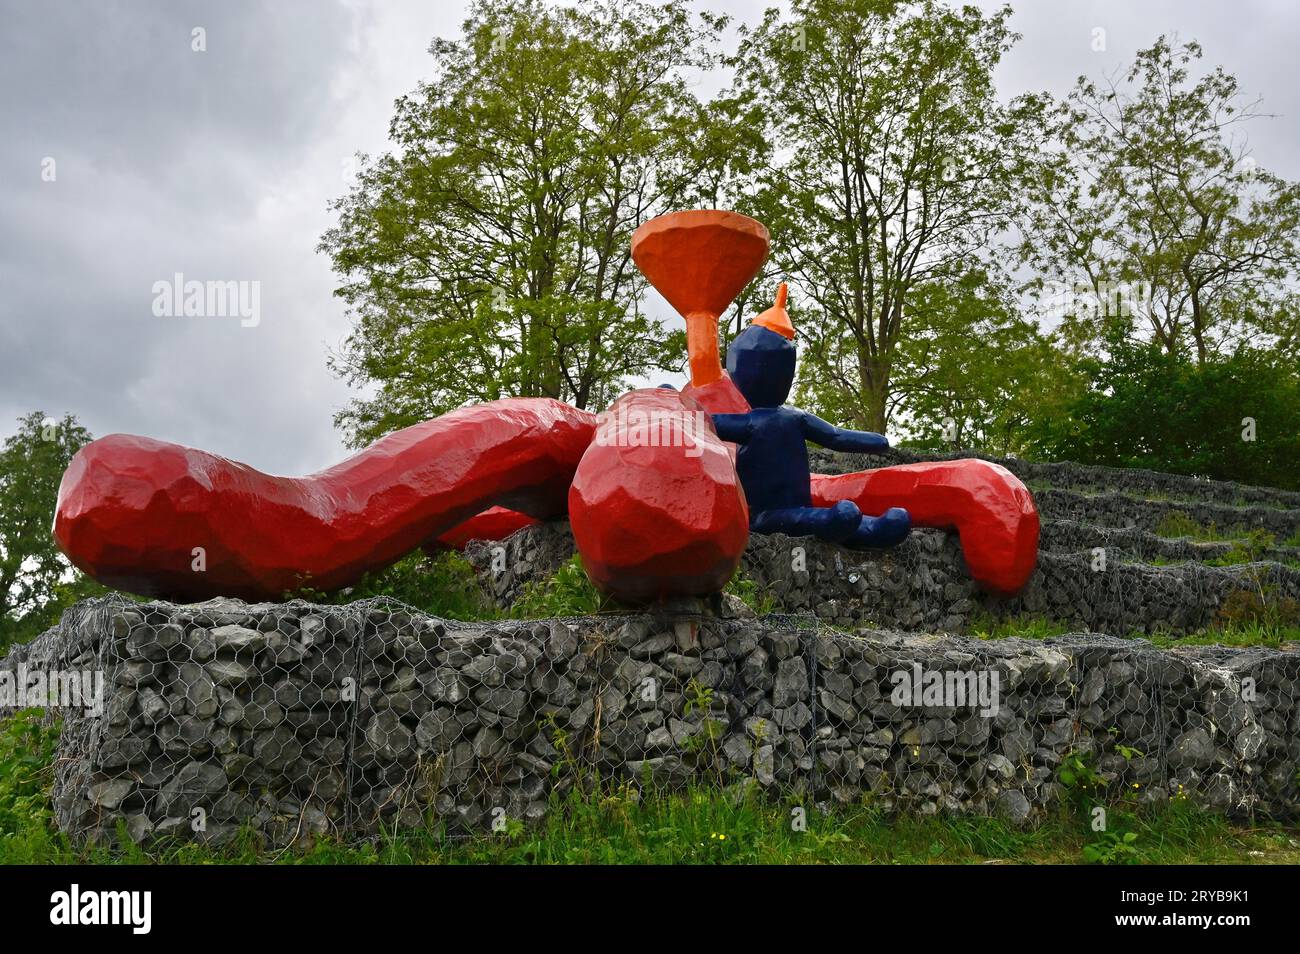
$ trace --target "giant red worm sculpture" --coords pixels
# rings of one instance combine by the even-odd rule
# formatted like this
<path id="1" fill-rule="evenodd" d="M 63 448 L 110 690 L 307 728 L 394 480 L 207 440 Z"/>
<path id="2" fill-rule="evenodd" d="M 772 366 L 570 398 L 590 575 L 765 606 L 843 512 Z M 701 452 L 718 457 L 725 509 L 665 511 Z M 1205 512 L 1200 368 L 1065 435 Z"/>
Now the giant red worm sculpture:
<path id="1" fill-rule="evenodd" d="M 114 434 L 90 443 L 75 456 L 61 483 L 54 527 L 56 542 L 78 567 L 105 584 L 133 592 L 182 599 L 222 595 L 271 600 L 305 587 L 329 592 L 357 581 L 366 571 L 383 567 L 495 503 L 542 518 L 564 514 L 571 478 L 594 433 L 596 416 L 550 399 L 509 399 L 465 408 L 391 434 L 333 468 L 302 478 L 275 477 L 200 450 L 140 437 Z"/>

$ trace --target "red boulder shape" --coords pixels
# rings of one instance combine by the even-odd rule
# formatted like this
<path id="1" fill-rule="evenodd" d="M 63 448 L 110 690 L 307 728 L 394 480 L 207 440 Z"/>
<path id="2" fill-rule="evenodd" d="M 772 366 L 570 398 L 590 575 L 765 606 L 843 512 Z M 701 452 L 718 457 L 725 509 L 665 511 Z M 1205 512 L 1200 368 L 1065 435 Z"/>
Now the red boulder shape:
<path id="1" fill-rule="evenodd" d="M 958 531 L 963 557 L 972 578 L 988 591 L 1001 596 L 1013 596 L 1025 587 L 1036 565 L 1040 520 L 1032 496 L 1023 483 L 1003 466 L 981 460 L 971 459 L 893 466 L 870 471 L 834 476 L 811 475 L 811 487 L 814 506 L 831 506 L 841 500 L 853 500 L 865 514 L 879 514 L 893 506 L 907 509 L 913 526 Z"/>
<path id="2" fill-rule="evenodd" d="M 630 603 L 645 603 L 676 596 L 702 596 L 720 591 L 734 574 L 748 539 L 748 510 L 728 445 L 718 438 L 708 414 L 694 402 L 669 389 L 645 389 L 624 394 L 600 419 L 596 436 L 579 463 L 569 495 L 569 514 L 575 540 L 587 573 L 600 591 Z"/>
<path id="3" fill-rule="evenodd" d="M 139 594 L 180 600 L 232 596 L 253 600 L 277 598 L 304 587 L 329 592 L 352 584 L 496 504 L 540 519 L 563 515 L 571 477 L 595 433 L 595 416 L 552 399 L 507 399 L 465 408 L 393 433 L 336 466 L 307 477 L 277 477 L 193 448 L 131 435 L 110 435 L 86 445 L 73 459 L 61 482 L 54 524 L 55 540 L 75 565 L 103 584 Z"/>

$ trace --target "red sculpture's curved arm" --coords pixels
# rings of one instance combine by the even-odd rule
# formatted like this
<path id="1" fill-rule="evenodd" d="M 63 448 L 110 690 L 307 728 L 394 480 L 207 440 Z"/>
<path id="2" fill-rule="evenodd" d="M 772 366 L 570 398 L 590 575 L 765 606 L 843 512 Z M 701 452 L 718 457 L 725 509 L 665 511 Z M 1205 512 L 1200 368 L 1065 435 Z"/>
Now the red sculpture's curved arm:
<path id="1" fill-rule="evenodd" d="M 202 451 L 141 437 L 112 435 L 90 443 L 73 458 L 60 487 L 54 527 L 55 539 L 74 564 L 102 583 L 136 593 L 182 599 L 203 599 L 221 595 L 270 600 L 305 586 L 329 592 L 356 582 L 364 573 L 384 566 L 495 504 L 543 518 L 563 514 L 572 476 L 594 433 L 596 416 L 551 399 L 508 399 L 466 408 L 391 434 L 333 468 L 302 478 L 276 477 Z"/>
<path id="2" fill-rule="evenodd" d="M 1015 595 L 1026 585 L 1036 565 L 1040 518 L 1027 487 L 1006 468 L 986 461 L 971 459 L 892 466 L 863 472 L 834 476 L 812 475 L 811 486 L 814 506 L 829 506 L 840 500 L 852 500 L 867 514 L 878 514 L 890 507 L 906 507 L 915 526 L 958 531 L 963 555 L 971 576 L 985 588 L 999 595 Z"/>

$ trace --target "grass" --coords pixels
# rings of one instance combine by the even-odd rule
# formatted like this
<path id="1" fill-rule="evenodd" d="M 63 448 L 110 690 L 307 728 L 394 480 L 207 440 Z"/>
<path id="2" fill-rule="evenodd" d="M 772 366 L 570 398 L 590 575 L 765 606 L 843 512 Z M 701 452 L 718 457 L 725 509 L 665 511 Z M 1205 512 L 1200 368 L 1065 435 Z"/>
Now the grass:
<path id="1" fill-rule="evenodd" d="M 604 607 L 605 601 L 591 582 L 582 566 L 580 556 L 576 554 L 558 568 L 555 574 L 543 581 L 535 581 L 527 583 L 511 607 L 509 616 L 519 619 L 529 619 L 596 614 Z"/>
<path id="2" fill-rule="evenodd" d="M 222 851 L 187 842 L 114 851 L 104 847 L 75 848 L 52 826 L 46 792 L 28 792 L 25 808 L 0 822 L 0 863 L 141 864 L 898 864 L 1063 863 L 1300 863 L 1300 830 L 1274 823 L 1237 824 L 1177 802 L 1155 809 L 1110 812 L 1112 834 L 1092 832 L 1088 816 L 1066 805 L 1033 828 L 1020 828 L 994 817 L 925 818 L 891 816 L 865 803 L 824 813 L 793 800 L 768 800 L 752 791 L 711 787 L 642 796 L 634 787 L 620 786 L 600 796 L 575 795 L 554 802 L 549 817 L 533 828 L 514 822 L 497 834 L 446 840 L 436 829 L 386 833 L 374 842 L 350 845 L 324 838 L 307 847 L 277 852 L 268 850 L 249 832 Z M 29 723 L 16 732 L 10 725 L 0 735 L 27 736 Z M 42 775 L 25 774 L 25 788 Z"/>
<path id="3" fill-rule="evenodd" d="M 573 805 L 538 828 L 451 844 L 429 837 L 388 838 L 359 857 L 346 849 L 341 857 L 399 863 L 608 864 L 967 864 L 997 861 L 1024 863 L 1079 863 L 1096 836 L 1077 817 L 1064 813 L 1026 831 L 994 818 L 893 818 L 865 806 L 824 814 L 810 810 L 804 830 L 795 827 L 797 804 L 734 799 L 719 791 L 697 790 L 638 802 L 615 796 L 596 804 Z M 1300 832 L 1280 826 L 1253 828 L 1234 825 L 1181 805 L 1137 817 L 1134 861 L 1144 863 L 1293 863 L 1300 860 Z M 325 856 L 340 860 L 339 848 L 324 847 Z"/>
<path id="4" fill-rule="evenodd" d="M 995 618 L 986 614 L 973 614 L 968 625 L 970 634 L 984 640 L 1010 638 L 1045 639 L 1079 631 L 1079 627 L 1066 622 L 1038 617 L 1022 616 Z"/>
<path id="5" fill-rule="evenodd" d="M 1274 626 L 1256 623 L 1241 623 L 1209 628 L 1185 635 L 1160 633 L 1151 634 L 1146 637 L 1154 644 L 1163 648 L 1193 645 L 1219 645 L 1231 647 L 1245 647 L 1260 646 L 1278 649 L 1283 643 L 1300 641 L 1300 626 Z"/>
<path id="6" fill-rule="evenodd" d="M 1263 619 L 1226 621 L 1188 634 L 1132 631 L 1122 638 L 1146 639 L 1163 648 L 1184 645 L 1264 646 L 1276 648 L 1285 642 L 1300 641 L 1300 625 L 1287 621 Z M 1083 631 L 1080 627 L 1061 621 L 1029 616 L 994 618 L 986 614 L 972 617 L 969 627 L 970 635 L 987 640 L 1011 638 L 1046 639 Z"/>
<path id="7" fill-rule="evenodd" d="M 1213 521 L 1207 525 L 1200 524 L 1182 511 L 1169 511 L 1161 520 L 1154 531 L 1157 536 L 1173 539 L 1188 539 L 1198 542 L 1222 542 L 1249 541 L 1255 539 L 1261 531 L 1249 527 L 1219 528 Z M 1273 536 L 1267 535 L 1271 546 Z"/>
<path id="8" fill-rule="evenodd" d="M 1139 559 L 1125 560 L 1125 565 L 1138 566 L 1171 567 L 1191 565 L 1197 563 L 1207 566 L 1227 567 L 1271 560 L 1266 554 L 1253 553 L 1235 543 L 1232 549 L 1219 556 L 1199 561 L 1188 558 L 1171 558 L 1158 556 L 1143 560 Z M 1300 559 L 1284 558 L 1273 561 L 1294 569 L 1300 569 Z"/>

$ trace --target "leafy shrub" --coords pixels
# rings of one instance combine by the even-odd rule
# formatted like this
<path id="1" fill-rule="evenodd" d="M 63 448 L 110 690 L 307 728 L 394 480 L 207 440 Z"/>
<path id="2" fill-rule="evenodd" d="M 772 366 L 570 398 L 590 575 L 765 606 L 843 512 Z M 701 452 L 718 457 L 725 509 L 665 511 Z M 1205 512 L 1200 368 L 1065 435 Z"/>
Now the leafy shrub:
<path id="1" fill-rule="evenodd" d="M 1300 488 L 1300 429 L 1293 425 L 1300 417 L 1300 374 L 1281 357 L 1262 351 L 1245 349 L 1230 357 L 1216 357 L 1199 364 L 1146 343 L 1120 340 L 1109 342 L 1110 356 L 1103 360 L 1085 359 L 1079 364 L 1090 380 L 1087 390 L 1060 413 L 1046 416 L 1036 425 L 1033 452 L 1048 459 L 1123 467 L 1134 467 L 1292 489 Z M 1252 441 L 1243 439 L 1247 416 L 1256 422 Z"/>
<path id="2" fill-rule="evenodd" d="M 1209 527 L 1202 526 L 1185 513 L 1181 511 L 1169 511 L 1161 520 L 1156 529 L 1156 535 L 1167 538 L 1187 538 L 1199 541 L 1212 541 L 1220 539 L 1218 532 L 1212 523 Z"/>
<path id="3" fill-rule="evenodd" d="M 544 618 L 562 616 L 590 615 L 598 612 L 602 604 L 602 598 L 591 582 L 582 566 L 579 555 L 575 555 L 558 568 L 557 572 L 548 580 L 527 583 L 509 612 L 512 617 L 523 619 Z"/>
<path id="4" fill-rule="evenodd" d="M 1258 562 L 1264 559 L 1266 552 L 1275 546 L 1276 539 L 1274 535 L 1259 528 L 1250 530 L 1243 538 L 1234 540 L 1228 551 L 1222 555 L 1206 562 L 1208 565 L 1223 566 L 1239 565 Z"/>
<path id="5" fill-rule="evenodd" d="M 285 599 L 299 598 L 322 604 L 341 604 L 372 597 L 387 596 L 431 615 L 458 620 L 478 620 L 494 618 L 500 615 L 487 598 L 475 575 L 472 564 L 459 552 L 448 550 L 429 556 L 420 551 L 413 552 L 385 569 L 366 574 L 357 584 L 331 595 L 312 588 L 309 577 L 295 590 L 283 594 Z"/>
<path id="6" fill-rule="evenodd" d="M 1242 586 L 1229 592 L 1218 609 L 1217 618 L 1222 625 L 1229 626 L 1258 628 L 1268 631 L 1282 631 L 1300 627 L 1300 601 L 1288 596 L 1280 595 L 1274 585 Z"/>
<path id="7" fill-rule="evenodd" d="M 44 724 L 42 710 L 28 708 L 0 722 L 0 839 L 8 845 L 47 841 L 53 837 L 53 823 L 49 795 L 54 773 L 53 762 L 59 736 L 59 726 Z M 6 860 L 11 852 L 5 851 Z"/>
<path id="8" fill-rule="evenodd" d="M 760 587 L 758 583 L 745 575 L 738 570 L 725 588 L 725 592 L 738 598 L 753 610 L 758 615 L 767 615 L 775 609 L 776 601 L 774 595 L 767 589 Z"/>

